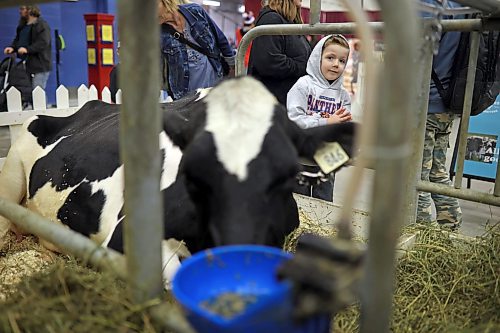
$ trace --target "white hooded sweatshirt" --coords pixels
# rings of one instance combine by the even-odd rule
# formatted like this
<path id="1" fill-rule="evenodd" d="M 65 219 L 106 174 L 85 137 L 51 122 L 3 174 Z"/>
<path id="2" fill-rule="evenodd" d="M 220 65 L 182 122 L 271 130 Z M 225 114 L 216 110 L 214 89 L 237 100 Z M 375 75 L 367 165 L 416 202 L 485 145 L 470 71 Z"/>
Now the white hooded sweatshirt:
<path id="1" fill-rule="evenodd" d="M 327 124 L 327 119 L 321 116 L 322 112 L 332 114 L 340 108 L 345 107 L 348 112 L 351 112 L 351 99 L 349 93 L 343 86 L 343 73 L 334 81 L 330 84 L 321 72 L 321 59 L 323 46 L 325 42 L 331 35 L 324 37 L 316 44 L 308 60 L 306 72 L 307 74 L 299 79 L 290 90 L 287 95 L 287 108 L 289 118 L 302 128 L 308 128 L 320 126 Z"/>

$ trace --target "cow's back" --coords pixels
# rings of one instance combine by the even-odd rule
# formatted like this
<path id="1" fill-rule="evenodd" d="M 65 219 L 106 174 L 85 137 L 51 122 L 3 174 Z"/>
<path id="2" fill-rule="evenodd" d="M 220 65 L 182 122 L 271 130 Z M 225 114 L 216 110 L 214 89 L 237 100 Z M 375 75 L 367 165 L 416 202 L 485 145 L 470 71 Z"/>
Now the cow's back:
<path id="1" fill-rule="evenodd" d="M 123 203 L 123 169 L 120 165 L 118 144 L 119 118 L 119 106 L 91 100 L 73 115 L 66 117 L 36 116 L 24 125 L 22 134 L 12 147 L 6 162 L 6 168 L 9 160 L 11 165 L 22 165 L 22 177 L 18 174 L 15 178 L 22 179 L 21 184 L 27 207 L 47 218 L 62 223 L 79 232 L 101 242 L 114 227 Z M 16 195 L 13 201 L 19 200 Z M 14 170 L 6 170 L 12 174 Z"/>

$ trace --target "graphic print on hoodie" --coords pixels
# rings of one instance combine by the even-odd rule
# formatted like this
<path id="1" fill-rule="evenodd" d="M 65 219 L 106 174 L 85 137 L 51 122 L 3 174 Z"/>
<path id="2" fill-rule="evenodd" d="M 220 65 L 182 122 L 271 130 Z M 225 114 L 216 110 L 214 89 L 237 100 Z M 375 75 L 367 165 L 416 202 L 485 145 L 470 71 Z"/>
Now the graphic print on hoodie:
<path id="1" fill-rule="evenodd" d="M 306 70 L 307 74 L 299 79 L 289 91 L 287 97 L 287 108 L 289 118 L 302 128 L 308 128 L 320 126 L 327 124 L 327 119 L 322 117 L 322 113 L 334 114 L 333 113 L 344 106 L 348 112 L 351 112 L 351 100 L 349 92 L 343 86 L 343 73 L 335 80 L 330 84 L 321 72 L 321 59 L 323 46 L 325 42 L 331 35 L 321 39 L 314 48 L 309 58 Z"/>

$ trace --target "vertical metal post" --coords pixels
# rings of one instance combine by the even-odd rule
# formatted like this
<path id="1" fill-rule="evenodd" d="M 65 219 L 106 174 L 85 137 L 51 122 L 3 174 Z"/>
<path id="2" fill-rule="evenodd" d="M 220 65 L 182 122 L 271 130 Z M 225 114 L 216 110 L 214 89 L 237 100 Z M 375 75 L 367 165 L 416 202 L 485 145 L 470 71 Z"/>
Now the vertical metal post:
<path id="1" fill-rule="evenodd" d="M 123 92 L 123 103 L 121 107 L 120 130 L 120 154 L 125 166 L 125 209 L 126 219 L 124 236 L 131 295 L 135 301 L 141 302 L 159 295 L 162 290 L 161 263 L 161 240 L 163 235 L 162 206 L 160 195 L 160 157 L 159 148 L 160 114 L 158 102 L 160 73 L 159 66 L 159 28 L 157 20 L 157 0 L 146 1 L 118 1 L 121 48 L 120 85 Z"/>
<path id="2" fill-rule="evenodd" d="M 462 180 L 463 179 L 464 163 L 469 125 L 473 91 L 479 50 L 479 36 L 480 32 L 474 31 L 470 35 L 470 50 L 468 66 L 467 79 L 465 90 L 463 111 L 461 120 L 459 136 L 459 144 L 457 156 L 456 172 L 454 182 L 454 187 L 458 189 L 461 188 Z"/>
<path id="3" fill-rule="evenodd" d="M 497 156 L 497 166 L 495 182 L 493 195 L 499 197 L 500 195 L 500 160 L 499 162 L 500 156 L 500 152 Z M 500 149 L 498 146 L 496 149 Z"/>
<path id="4" fill-rule="evenodd" d="M 321 8 L 321 0 L 311 0 L 310 3 L 310 9 L 309 14 L 310 12 L 309 23 L 311 25 L 313 25 L 320 22 Z"/>
<path id="5" fill-rule="evenodd" d="M 410 118 L 410 123 L 413 127 L 412 142 L 412 154 L 407 176 L 405 183 L 403 211 L 403 222 L 407 224 L 416 222 L 416 215 L 418 199 L 418 192 L 416 188 L 417 181 L 421 179 L 421 169 L 423 156 L 424 140 L 428 107 L 431 74 L 433 55 L 433 43 L 429 37 L 431 32 L 430 25 L 425 25 L 421 44 L 421 48 L 418 57 L 416 67 L 422 70 L 417 71 L 418 92 L 412 108 L 414 111 Z"/>
<path id="6" fill-rule="evenodd" d="M 385 24 L 384 31 L 386 50 L 383 73 L 385 83 L 382 88 L 377 119 L 377 141 L 374 146 L 375 166 L 376 170 L 373 189 L 372 209 L 368 249 L 364 278 L 362 286 L 360 333 L 374 332 L 384 333 L 389 331 L 395 270 L 395 248 L 402 223 L 404 180 L 408 178 L 408 169 L 411 153 L 409 118 L 416 98 L 416 67 L 413 60 L 416 56 L 418 35 L 417 14 L 412 2 L 408 0 L 403 1 L 379 0 Z"/>

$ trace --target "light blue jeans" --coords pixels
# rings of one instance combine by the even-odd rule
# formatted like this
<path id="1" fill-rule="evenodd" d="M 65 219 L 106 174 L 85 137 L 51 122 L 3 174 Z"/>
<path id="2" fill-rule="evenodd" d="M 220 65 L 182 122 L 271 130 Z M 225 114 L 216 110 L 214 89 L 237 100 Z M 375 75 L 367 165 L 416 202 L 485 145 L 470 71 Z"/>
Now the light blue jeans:
<path id="1" fill-rule="evenodd" d="M 46 86 L 50 73 L 50 71 L 46 72 L 36 73 L 32 75 L 32 89 L 34 89 L 38 86 L 45 90 Z"/>

